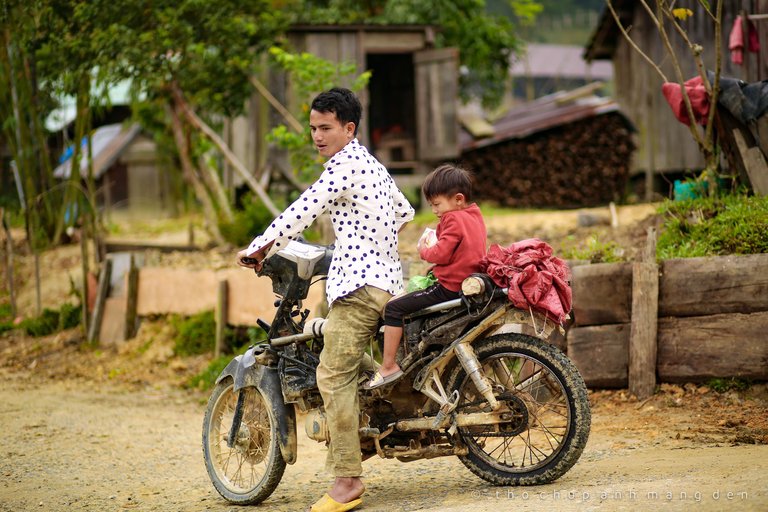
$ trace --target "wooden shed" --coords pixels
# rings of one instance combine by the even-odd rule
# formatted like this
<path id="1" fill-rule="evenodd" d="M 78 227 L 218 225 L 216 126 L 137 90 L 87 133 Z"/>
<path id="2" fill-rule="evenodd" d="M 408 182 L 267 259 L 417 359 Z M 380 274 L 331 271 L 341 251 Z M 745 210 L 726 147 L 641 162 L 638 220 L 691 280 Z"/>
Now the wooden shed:
<path id="1" fill-rule="evenodd" d="M 646 193 L 653 188 L 666 192 L 669 185 L 658 176 L 700 171 L 704 162 L 688 129 L 676 120 L 661 92 L 662 80 L 652 67 L 630 46 L 620 31 L 610 11 L 606 6 L 585 50 L 586 61 L 605 59 L 612 60 L 614 67 L 614 85 L 615 97 L 622 109 L 638 130 L 638 147 L 631 165 L 631 171 L 634 176 L 645 174 Z M 722 49 L 722 75 L 738 78 L 751 82 L 768 78 L 766 55 L 768 51 L 768 20 L 763 21 L 758 17 L 762 13 L 768 13 L 768 0 L 723 0 Z M 630 35 L 635 44 L 660 65 L 666 76 L 671 80 L 675 77 L 658 30 L 640 3 L 630 0 L 611 0 L 624 26 L 631 27 Z M 691 40 L 704 46 L 703 59 L 708 69 L 715 69 L 715 50 L 712 43 L 715 38 L 713 24 L 698 1 L 684 0 L 677 3 L 676 7 L 690 8 L 694 14 L 682 23 L 688 32 Z M 761 52 L 745 52 L 744 65 L 738 65 L 731 61 L 728 46 L 729 35 L 738 14 L 755 16 L 753 22 L 760 41 Z M 680 58 L 683 74 L 687 80 L 699 74 L 683 40 L 669 27 L 671 43 Z"/>
<path id="2" fill-rule="evenodd" d="M 368 25 L 309 25 L 292 27 L 287 36 L 295 51 L 310 53 L 333 62 L 347 62 L 356 64 L 357 72 L 372 71 L 372 77 L 366 89 L 358 94 L 364 107 L 358 137 L 386 166 L 401 184 L 420 184 L 423 173 L 439 161 L 459 156 L 458 93 L 458 50 L 454 48 L 433 48 L 434 30 L 431 26 L 415 25 L 400 26 Z M 257 171 L 275 165 L 274 154 L 270 155 L 264 136 L 273 126 L 284 121 L 258 93 L 250 102 L 246 116 L 231 121 L 225 131 L 225 137 L 249 170 Z M 262 79 L 276 98 L 290 107 L 295 107 L 290 91 L 290 85 L 284 77 L 274 74 Z M 229 180 L 229 185 L 238 185 L 237 176 Z"/>
<path id="3" fill-rule="evenodd" d="M 159 214 L 169 214 L 172 209 L 169 197 L 169 186 L 167 173 L 158 172 L 156 163 L 157 159 L 155 143 L 152 139 L 143 134 L 138 124 L 126 125 L 122 123 L 101 126 L 91 134 L 93 157 L 93 171 L 97 189 L 98 206 L 108 212 L 120 211 L 133 216 L 155 216 Z M 54 170 L 54 177 L 61 179 L 69 179 L 72 163 L 70 156 L 72 149 L 68 148 L 61 162 Z M 80 162 L 80 176 L 87 176 L 89 161 L 85 156 Z M 87 150 L 84 143 L 83 151 Z"/>

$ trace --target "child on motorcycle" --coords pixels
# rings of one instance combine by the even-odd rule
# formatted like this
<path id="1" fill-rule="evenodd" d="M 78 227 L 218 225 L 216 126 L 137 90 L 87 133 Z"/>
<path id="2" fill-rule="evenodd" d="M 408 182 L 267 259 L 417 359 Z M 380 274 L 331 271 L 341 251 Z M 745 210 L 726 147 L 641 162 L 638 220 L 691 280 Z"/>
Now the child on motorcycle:
<path id="1" fill-rule="evenodd" d="M 403 316 L 432 305 L 458 298 L 462 281 L 473 273 L 481 271 L 481 261 L 486 253 L 486 229 L 481 212 L 477 205 L 471 202 L 471 176 L 465 169 L 449 164 L 443 164 L 429 174 L 422 185 L 422 192 L 439 220 L 436 230 L 437 242 L 431 242 L 423 235 L 418 244 L 419 255 L 423 260 L 433 264 L 431 270 L 438 282 L 427 288 L 396 297 L 387 303 L 384 316 L 384 344 L 382 364 L 371 380 L 364 386 L 368 389 L 374 389 L 397 380 L 403 373 L 395 358 L 403 332 Z"/>

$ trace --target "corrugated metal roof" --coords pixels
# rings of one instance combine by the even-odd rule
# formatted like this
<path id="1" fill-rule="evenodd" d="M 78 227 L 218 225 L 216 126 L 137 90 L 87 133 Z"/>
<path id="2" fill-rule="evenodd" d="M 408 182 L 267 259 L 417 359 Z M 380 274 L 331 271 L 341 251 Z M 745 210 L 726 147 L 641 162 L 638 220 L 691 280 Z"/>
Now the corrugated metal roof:
<path id="1" fill-rule="evenodd" d="M 95 178 L 99 178 L 119 157 L 124 149 L 131 143 L 140 132 L 140 126 L 136 124 L 125 126 L 121 124 L 104 125 L 96 129 L 92 136 L 93 171 Z M 72 159 L 68 158 L 54 170 L 54 177 L 64 179 L 70 178 Z M 88 171 L 87 145 L 83 144 L 83 157 L 80 161 L 80 175 L 84 177 Z"/>
<path id="2" fill-rule="evenodd" d="M 495 135 L 475 140 L 465 129 L 461 131 L 459 144 L 462 152 L 485 147 L 512 139 L 520 139 L 545 130 L 560 126 L 582 119 L 619 111 L 618 103 L 609 98 L 602 98 L 593 95 L 577 99 L 569 100 L 574 94 L 567 92 L 559 92 L 524 104 L 512 109 L 501 118 L 493 123 Z"/>

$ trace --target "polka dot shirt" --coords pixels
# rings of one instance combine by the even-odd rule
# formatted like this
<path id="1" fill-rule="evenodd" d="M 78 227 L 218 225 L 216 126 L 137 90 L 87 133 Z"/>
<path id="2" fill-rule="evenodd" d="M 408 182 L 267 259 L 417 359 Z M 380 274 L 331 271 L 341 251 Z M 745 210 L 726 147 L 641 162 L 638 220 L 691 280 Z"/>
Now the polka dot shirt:
<path id="1" fill-rule="evenodd" d="M 247 250 L 249 255 L 275 240 L 267 255 L 269 257 L 299 235 L 327 210 L 330 214 L 335 236 L 335 249 L 326 287 L 329 304 L 365 285 L 371 285 L 395 295 L 403 292 L 402 269 L 398 252 L 398 232 L 402 224 L 413 219 L 414 211 L 385 168 L 355 138 L 325 163 L 323 172 L 315 183 L 311 186 L 273 222 L 265 232 L 253 240 Z"/>

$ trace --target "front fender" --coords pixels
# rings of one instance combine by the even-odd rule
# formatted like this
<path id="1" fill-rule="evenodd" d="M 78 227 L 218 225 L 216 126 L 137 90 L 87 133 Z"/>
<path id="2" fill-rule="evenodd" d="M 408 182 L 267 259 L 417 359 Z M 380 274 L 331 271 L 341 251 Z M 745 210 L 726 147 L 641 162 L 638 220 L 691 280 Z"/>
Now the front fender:
<path id="1" fill-rule="evenodd" d="M 246 353 L 237 356 L 226 366 L 217 379 L 216 384 L 227 378 L 233 378 L 235 393 L 246 387 L 256 387 L 261 394 L 265 396 L 272 408 L 272 412 L 276 421 L 278 442 L 284 461 L 289 464 L 295 463 L 297 456 L 297 439 L 295 409 L 284 402 L 280 381 L 277 369 L 264 366 L 256 363 L 253 352 L 255 348 L 250 348 Z"/>

